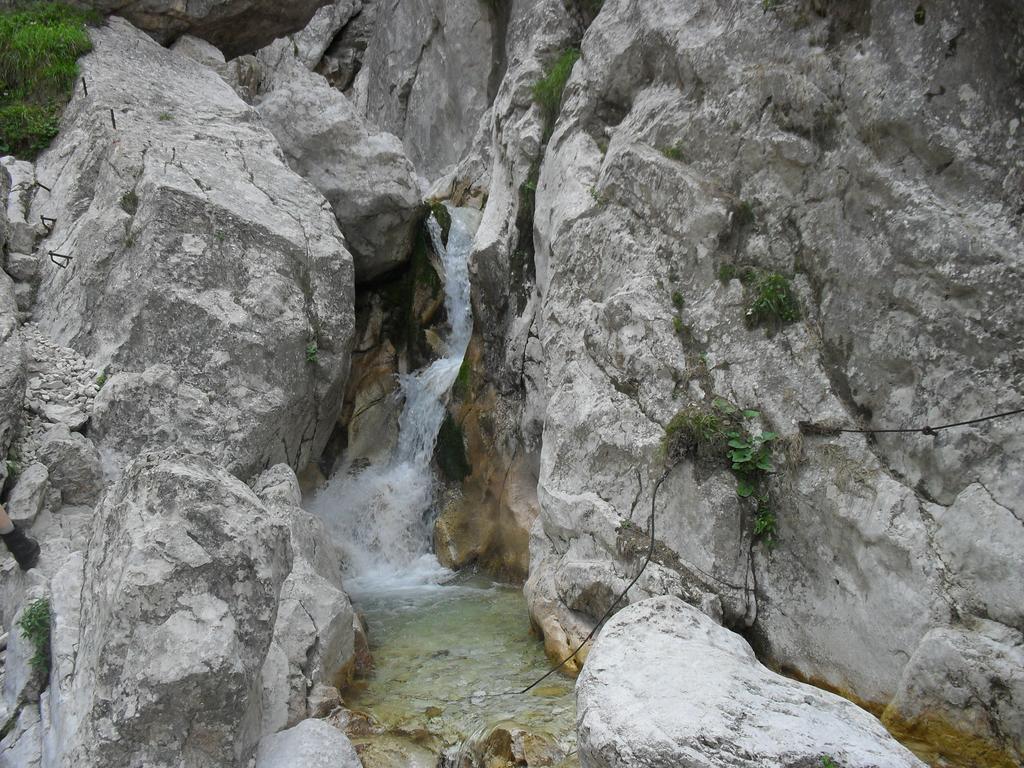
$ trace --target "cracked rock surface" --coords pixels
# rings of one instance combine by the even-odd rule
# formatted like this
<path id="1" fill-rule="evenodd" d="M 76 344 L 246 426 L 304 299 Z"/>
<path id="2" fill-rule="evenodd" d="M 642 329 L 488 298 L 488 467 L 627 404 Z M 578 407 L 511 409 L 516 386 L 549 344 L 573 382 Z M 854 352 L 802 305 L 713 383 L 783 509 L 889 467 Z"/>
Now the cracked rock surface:
<path id="1" fill-rule="evenodd" d="M 930 10 L 923 26 L 890 1 L 802 16 L 790 5 L 768 13 L 750 3 L 704 0 L 692 4 L 608 2 L 587 32 L 539 175 L 535 229 L 545 390 L 536 397 L 545 414 L 540 484 L 541 523 L 533 550 L 530 593 L 535 604 L 572 606 L 573 595 L 627 578 L 637 566 L 619 556 L 622 521 L 646 528 L 665 424 L 685 406 L 710 407 L 715 396 L 760 412 L 757 426 L 780 434 L 770 486 L 780 539 L 773 551 L 754 538 L 751 504 L 739 498 L 729 466 L 686 459 L 669 471 L 655 509 L 659 540 L 680 559 L 682 584 L 718 595 L 727 626 L 751 629 L 761 652 L 775 663 L 878 704 L 888 702 L 910 656 L 927 632 L 973 614 L 1020 628 L 1023 582 L 1004 576 L 1021 570 L 1024 545 L 1021 515 L 1024 450 L 1011 419 L 927 436 L 823 437 L 800 431 L 799 422 L 895 426 L 945 423 L 1007 409 L 1021 386 L 1024 318 L 1007 292 L 1024 265 L 1020 236 L 1021 150 L 1012 133 L 1015 109 L 1009 97 L 1019 27 L 1003 24 L 996 9 L 980 13 L 952 1 Z M 745 316 L 752 288 L 733 275 L 746 268 L 786 274 L 802 308 L 802 321 L 776 328 L 749 328 Z M 974 90 L 978 72 L 1008 87 Z M 962 28 L 954 55 L 947 55 L 949 37 Z M 940 82 L 946 96 L 928 97 Z"/>
<path id="2" fill-rule="evenodd" d="M 74 255 L 68 269 L 42 271 L 34 314 L 40 330 L 87 356 L 110 374 L 96 407 L 94 435 L 101 449 L 124 460 L 146 447 L 172 444 L 179 435 L 187 437 L 187 450 L 205 453 L 243 477 L 278 461 L 303 466 L 326 442 L 348 370 L 353 321 L 353 263 L 325 199 L 287 167 L 277 144 L 253 111 L 212 70 L 160 46 L 122 20 L 115 18 L 93 32 L 95 50 L 80 62 L 91 95 L 77 94 L 69 106 L 61 134 L 35 171 L 53 190 L 36 194 L 32 211 L 58 220 L 42 247 Z M 118 127 L 110 123 L 112 107 Z"/>
<path id="3" fill-rule="evenodd" d="M 892 738 L 878 720 L 841 697 L 780 676 L 760 664 L 747 642 L 676 597 L 659 597 L 641 601 L 620 612 L 604 628 L 577 683 L 580 754 L 582 768 L 717 768 L 721 766 L 818 768 L 824 755 L 845 768 L 924 768 L 925 764 Z"/>

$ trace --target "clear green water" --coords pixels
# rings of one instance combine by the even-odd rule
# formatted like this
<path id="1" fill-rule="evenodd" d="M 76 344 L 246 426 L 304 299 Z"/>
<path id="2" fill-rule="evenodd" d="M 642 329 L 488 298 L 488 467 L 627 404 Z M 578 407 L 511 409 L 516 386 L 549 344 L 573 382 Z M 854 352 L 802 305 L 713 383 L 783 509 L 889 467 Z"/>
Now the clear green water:
<path id="1" fill-rule="evenodd" d="M 527 607 L 520 589 L 493 583 L 481 577 L 466 577 L 446 586 L 428 585 L 353 596 L 357 607 L 365 616 L 375 668 L 372 674 L 345 693 L 346 705 L 369 714 L 382 726 L 393 732 L 429 732 L 432 749 L 459 743 L 482 728 L 510 721 L 531 732 L 549 734 L 568 754 L 575 749 L 575 704 L 572 681 L 555 674 L 527 695 L 493 697 L 488 695 L 522 689 L 550 668 L 540 640 L 531 635 Z"/>

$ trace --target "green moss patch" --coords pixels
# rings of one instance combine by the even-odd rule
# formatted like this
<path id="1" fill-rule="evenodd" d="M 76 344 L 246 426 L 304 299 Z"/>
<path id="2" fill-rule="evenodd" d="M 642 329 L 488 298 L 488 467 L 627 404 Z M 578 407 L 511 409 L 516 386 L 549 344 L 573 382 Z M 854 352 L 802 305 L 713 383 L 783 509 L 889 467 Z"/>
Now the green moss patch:
<path id="1" fill-rule="evenodd" d="M 466 453 L 463 431 L 450 414 L 447 414 L 439 432 L 435 452 L 435 457 L 442 472 L 448 480 L 461 483 L 472 471 Z"/>
<path id="2" fill-rule="evenodd" d="M 93 48 L 85 26 L 102 18 L 94 12 L 79 10 L 58 3 L 26 2 L 0 12 L 0 152 L 31 160 L 48 146 L 57 133 L 61 116 L 78 79 L 77 59 Z"/>
<path id="3" fill-rule="evenodd" d="M 428 203 L 431 213 L 437 221 L 441 229 L 442 237 L 442 242 L 447 245 L 452 222 L 450 212 L 443 202 L 433 200 Z"/>
<path id="4" fill-rule="evenodd" d="M 468 353 L 463 360 L 452 388 L 452 395 L 458 400 L 466 400 L 471 393 L 472 387 L 472 365 Z"/>

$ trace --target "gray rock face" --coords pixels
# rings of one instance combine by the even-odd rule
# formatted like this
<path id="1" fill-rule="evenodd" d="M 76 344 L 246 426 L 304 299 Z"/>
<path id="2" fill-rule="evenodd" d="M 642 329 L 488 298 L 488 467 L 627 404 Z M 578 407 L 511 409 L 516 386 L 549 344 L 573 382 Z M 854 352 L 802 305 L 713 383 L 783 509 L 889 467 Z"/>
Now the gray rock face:
<path id="1" fill-rule="evenodd" d="M 103 475 L 98 451 L 93 443 L 80 434 L 71 432 L 63 425 L 55 425 L 44 435 L 37 456 L 38 462 L 47 468 L 49 484 L 61 491 L 61 498 L 65 504 L 80 505 L 90 505 L 96 502 L 104 487 Z"/>
<path id="2" fill-rule="evenodd" d="M 38 711 L 33 708 L 25 708 L 13 729 L 0 743 L 0 765 L 4 768 L 38 768 L 41 760 L 41 753 L 40 744 L 42 736 L 42 728 Z"/>
<path id="3" fill-rule="evenodd" d="M 577 684 L 579 751 L 582 768 L 718 768 L 725 765 L 755 768 L 782 766 L 817 768 L 825 755 L 844 768 L 924 768 L 924 764 L 893 739 L 878 720 L 841 697 L 777 675 L 760 664 L 746 641 L 675 597 L 649 598 L 620 612 L 601 631 Z"/>
<path id="4" fill-rule="evenodd" d="M 342 28 L 347 26 L 350 20 L 362 11 L 364 0 L 333 0 L 335 1 L 319 9 L 304 28 L 289 37 L 290 48 L 303 66 L 310 70 L 316 68 L 323 58 L 326 51 Z"/>
<path id="5" fill-rule="evenodd" d="M 17 326 L 17 317 L 18 307 L 14 282 L 7 273 L 0 271 L 0 338 L 5 339 L 9 338 Z"/>
<path id="6" fill-rule="evenodd" d="M 30 203 L 35 190 L 36 179 L 33 164 L 8 156 L 0 160 L 0 165 L 3 169 L 2 173 L 6 175 L 5 209 L 7 237 L 6 249 L 8 254 L 33 254 L 35 242 L 40 231 L 37 223 L 33 223 L 30 217 Z"/>
<path id="7" fill-rule="evenodd" d="M 341 684 L 354 657 L 354 611 L 342 585 L 340 567 L 342 560 L 321 520 L 300 508 L 300 492 L 294 472 L 285 465 L 277 465 L 254 480 L 254 489 L 271 512 L 288 523 L 293 554 L 291 571 L 281 587 L 273 639 L 262 670 L 263 700 L 262 733 L 269 734 L 291 726 L 313 714 L 311 697 L 315 686 Z"/>
<path id="8" fill-rule="evenodd" d="M 256 758 L 255 768 L 361 768 L 361 763 L 352 744 L 342 732 L 321 720 L 308 719 L 285 731 L 267 737 L 260 743 Z"/>
<path id="9" fill-rule="evenodd" d="M 0 333 L 0 489 L 7 476 L 7 467 L 6 462 L 9 450 L 21 418 L 25 392 L 26 380 L 25 362 L 20 341 L 11 335 L 5 338 Z M 4 277 L 0 272 L 0 283 Z M 0 314 L 0 324 L 4 319 Z"/>
<path id="10" fill-rule="evenodd" d="M 316 71 L 326 77 L 333 87 L 345 92 L 351 87 L 362 66 L 364 54 L 375 29 L 377 9 L 381 0 L 364 0 L 358 13 L 341 31 L 328 46 L 321 60 L 316 66 Z"/>
<path id="11" fill-rule="evenodd" d="M 246 766 L 259 738 L 259 673 L 273 634 L 278 595 L 292 560 L 287 525 L 270 515 L 249 488 L 204 458 L 165 459 L 150 454 L 132 464 L 98 510 L 85 568 L 79 643 L 73 682 L 62 705 L 64 733 L 60 743 L 64 765 Z"/>
<path id="12" fill-rule="evenodd" d="M 470 0 L 378 0 L 374 32 L 365 53 L 367 117 L 380 127 L 399 136 L 419 172 L 432 179 L 462 158 L 474 136 L 478 121 L 489 105 L 500 75 L 501 55 L 496 4 Z"/>
<path id="13" fill-rule="evenodd" d="M 22 527 L 30 526 L 44 507 L 49 486 L 48 480 L 49 476 L 46 466 L 40 463 L 33 463 L 27 467 L 18 475 L 18 479 L 6 505 L 7 514 L 18 525 Z"/>
<path id="14" fill-rule="evenodd" d="M 780 434 L 769 487 L 779 540 L 771 552 L 754 536 L 752 505 L 740 499 L 724 453 L 709 460 L 684 459 L 666 477 L 655 508 L 661 566 L 677 574 L 662 583 L 671 594 L 716 594 L 727 626 L 749 627 L 766 659 L 876 703 L 889 702 L 909 658 L 929 631 L 970 615 L 1024 627 L 1021 569 L 1024 457 L 1017 419 L 925 435 L 829 437 L 800 429 L 799 422 L 855 424 L 863 413 L 875 428 L 945 423 L 1015 408 L 1023 374 L 1024 314 L 1007 291 L 1021 279 L 1021 137 L 1012 84 L 1021 62 L 1004 60 L 1022 20 L 1019 9 L 950 2 L 929 6 L 922 26 L 901 3 L 878 0 L 856 12 L 836 6 L 823 16 L 782 3 L 772 12 L 739 0 L 633 3 L 608 1 L 587 33 L 540 173 L 534 229 L 541 306 L 536 321 L 538 372 L 529 407 L 543 415 L 539 522 L 532 548 L 528 599 L 544 629 L 578 636 L 580 616 L 596 617 L 600 599 L 632 576 L 641 560 L 622 531 L 647 526 L 665 426 L 685 406 L 709 407 L 716 396 L 762 413 L 751 427 Z M 756 289 L 731 276 L 749 268 L 786 274 L 801 306 L 802 321 L 765 330 L 744 322 Z M 497 134 L 492 185 L 512 174 Z M 508 227 L 487 215 L 479 239 Z"/>
<path id="15" fill-rule="evenodd" d="M 884 713 L 883 720 L 893 733 L 933 747 L 937 763 L 944 758 L 981 765 L 1013 767 L 1024 762 L 1024 635 L 992 622 L 978 622 L 974 628 L 934 629 L 925 636 L 905 669 L 897 694 Z M 958 743 L 964 749 L 949 749 Z"/>
<path id="16" fill-rule="evenodd" d="M 407 260 L 415 232 L 424 212 L 414 170 L 399 141 L 392 134 L 371 132 L 344 95 L 332 88 L 322 76 L 308 70 L 293 56 L 285 55 L 279 59 L 264 85 L 268 91 L 256 99 L 258 112 L 280 143 L 290 166 L 320 190 L 331 204 L 354 256 L 357 281 L 369 280 Z"/>
<path id="17" fill-rule="evenodd" d="M 353 264 L 326 201 L 286 166 L 276 142 L 255 115 L 214 72 L 185 57 L 161 48 L 125 22 L 113 18 L 108 26 L 92 30 L 96 50 L 80 62 L 92 95 L 78 94 L 69 106 L 61 135 L 36 168 L 53 192 L 36 195 L 33 210 L 59 219 L 54 232 L 43 245 L 74 257 L 67 270 L 47 269 L 42 276 L 35 316 L 44 331 L 93 358 L 108 373 L 127 374 L 134 385 L 104 391 L 103 423 L 97 431 L 100 448 L 133 453 L 140 443 L 159 446 L 174 432 L 189 433 L 197 451 L 212 455 L 243 477 L 278 461 L 303 466 L 324 444 L 332 427 L 348 368 L 353 322 Z M 180 382 L 156 382 L 164 414 L 188 416 L 151 436 L 137 427 L 152 419 L 140 394 L 150 368 L 160 365 L 172 367 Z M 192 419 L 218 428 L 191 430 Z M 107 106 L 117 104 L 115 132 Z M 135 431 L 131 443 L 119 443 L 118 437 Z M 185 401 L 170 404 L 178 390 Z"/>
<path id="18" fill-rule="evenodd" d="M 287 2 L 276 2 L 272 0 L 210 0 L 186 3 L 169 0 L 81 0 L 76 4 L 90 6 L 104 13 L 114 13 L 127 19 L 162 43 L 169 44 L 182 34 L 187 33 L 211 42 L 231 57 L 251 52 L 267 44 L 276 38 L 304 27 L 320 6 L 327 4 L 330 0 L 291 0 Z"/>
<path id="19" fill-rule="evenodd" d="M 2 161 L 0 161 L 0 264 L 6 268 L 6 253 L 9 234 L 9 226 L 7 210 L 7 205 L 9 200 L 12 180 L 10 174 L 4 166 Z"/>

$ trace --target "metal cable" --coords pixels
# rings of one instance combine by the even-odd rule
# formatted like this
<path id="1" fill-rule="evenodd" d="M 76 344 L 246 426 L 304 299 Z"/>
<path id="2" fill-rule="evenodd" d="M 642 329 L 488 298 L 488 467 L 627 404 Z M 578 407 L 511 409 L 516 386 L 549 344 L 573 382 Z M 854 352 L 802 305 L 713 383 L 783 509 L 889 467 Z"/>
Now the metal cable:
<path id="1" fill-rule="evenodd" d="M 918 433 L 932 436 L 943 430 L 980 423 L 1024 413 L 1024 407 L 1013 410 L 963 421 L 933 427 L 928 425 L 922 427 L 904 428 L 853 428 L 833 427 L 806 422 L 800 422 L 799 426 L 801 430 L 808 433 L 825 435 L 843 433 L 877 434 Z"/>

